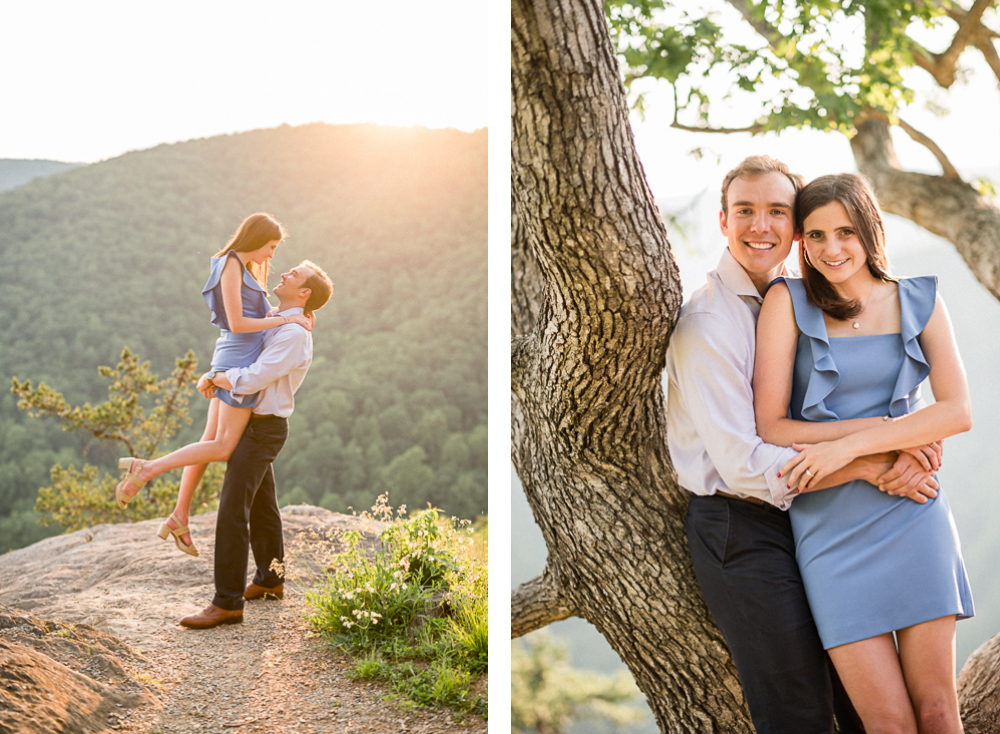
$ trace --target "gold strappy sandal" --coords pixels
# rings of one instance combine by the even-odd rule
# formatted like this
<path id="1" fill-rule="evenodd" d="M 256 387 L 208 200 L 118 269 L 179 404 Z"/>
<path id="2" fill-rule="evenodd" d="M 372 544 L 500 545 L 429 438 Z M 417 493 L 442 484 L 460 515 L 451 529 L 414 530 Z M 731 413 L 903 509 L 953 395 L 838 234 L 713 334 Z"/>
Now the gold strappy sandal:
<path id="1" fill-rule="evenodd" d="M 183 552 L 196 557 L 200 555 L 194 544 L 188 545 L 183 542 L 181 536 L 191 531 L 188 526 L 172 528 L 165 520 L 161 525 L 157 534 L 162 539 L 166 540 L 168 536 L 173 535 L 177 548 Z M 176 523 L 180 525 L 179 521 L 172 513 L 170 517 Z"/>
<path id="2" fill-rule="evenodd" d="M 146 482 L 137 480 L 136 476 L 147 461 L 130 457 L 125 458 L 119 459 L 118 468 L 127 471 L 125 478 L 116 486 L 116 501 L 119 507 L 124 510 L 127 506 L 137 495 L 139 490 L 144 486 Z M 137 490 L 135 494 L 131 496 L 127 495 L 123 492 L 126 483 L 130 483 L 136 486 Z"/>

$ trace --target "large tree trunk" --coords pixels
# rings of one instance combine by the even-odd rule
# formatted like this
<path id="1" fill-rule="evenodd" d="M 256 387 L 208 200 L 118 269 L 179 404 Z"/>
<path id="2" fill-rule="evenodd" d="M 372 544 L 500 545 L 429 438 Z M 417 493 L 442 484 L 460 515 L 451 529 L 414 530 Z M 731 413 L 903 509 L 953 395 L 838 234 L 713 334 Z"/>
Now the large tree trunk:
<path id="1" fill-rule="evenodd" d="M 872 181 L 881 209 L 907 218 L 931 232 L 952 242 L 975 276 L 996 298 L 1000 299 L 1000 211 L 959 178 L 951 176 L 935 176 L 910 172 L 901 168 L 896 157 L 887 122 L 876 117 L 871 117 L 856 125 L 857 132 L 851 142 L 858 170 Z"/>
<path id="2" fill-rule="evenodd" d="M 983 644 L 969 657 L 958 678 L 958 691 L 965 734 L 995 734 L 1000 731 L 1000 662 L 1000 633 Z"/>
<path id="3" fill-rule="evenodd" d="M 524 334 L 512 342 L 512 458 L 550 553 L 544 575 L 512 593 L 512 626 L 515 636 L 573 614 L 592 622 L 627 663 L 664 732 L 751 732 L 752 728 L 731 658 L 704 605 L 691 568 L 683 526 L 686 498 L 678 486 L 667 454 L 661 377 L 667 342 L 681 304 L 681 289 L 667 239 L 634 149 L 626 102 L 600 2 L 593 0 L 514 0 L 512 7 L 512 180 L 516 217 L 512 240 L 513 268 L 537 273 L 542 287 L 511 298 L 514 330 Z"/>

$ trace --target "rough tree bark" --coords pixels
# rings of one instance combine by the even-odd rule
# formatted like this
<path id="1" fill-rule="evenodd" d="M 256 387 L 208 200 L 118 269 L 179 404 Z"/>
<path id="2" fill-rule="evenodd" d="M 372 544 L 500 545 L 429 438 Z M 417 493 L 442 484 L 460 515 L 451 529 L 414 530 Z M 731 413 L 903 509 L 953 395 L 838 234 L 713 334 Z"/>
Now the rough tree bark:
<path id="1" fill-rule="evenodd" d="M 1000 659 L 1000 633 L 983 644 L 969 657 L 958 678 L 958 691 L 965 734 L 996 734 L 1000 729 Z"/>
<path id="2" fill-rule="evenodd" d="M 600 1 L 593 0 L 514 0 L 512 7 L 512 183 L 515 211 L 512 274 L 537 272 L 539 280 L 531 293 L 511 295 L 514 330 L 525 334 L 512 340 L 512 459 L 550 552 L 545 574 L 512 592 L 512 630 L 518 635 L 573 614 L 592 622 L 628 665 L 663 731 L 704 732 L 752 732 L 752 728 L 731 658 L 704 605 L 691 568 L 683 526 L 686 498 L 677 486 L 667 453 L 661 376 L 667 342 L 681 303 L 681 288 L 665 232 L 634 149 L 625 98 Z"/>

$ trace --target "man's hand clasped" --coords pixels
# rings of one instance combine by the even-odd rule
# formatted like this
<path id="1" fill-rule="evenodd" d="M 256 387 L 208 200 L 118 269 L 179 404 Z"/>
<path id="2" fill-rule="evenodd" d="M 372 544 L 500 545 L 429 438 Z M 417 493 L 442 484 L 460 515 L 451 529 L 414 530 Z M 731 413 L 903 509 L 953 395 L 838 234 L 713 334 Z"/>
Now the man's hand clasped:
<path id="1" fill-rule="evenodd" d="M 214 395 L 216 387 L 212 381 L 213 372 L 209 372 L 202 375 L 199 379 L 196 388 L 206 399 L 211 399 Z"/>
<path id="2" fill-rule="evenodd" d="M 905 497 L 921 504 L 937 497 L 939 485 L 934 476 L 942 465 L 943 445 L 940 440 L 934 443 L 870 457 L 859 457 L 863 461 L 867 461 L 871 464 L 867 480 L 881 491 L 894 496 Z M 783 466 L 778 476 L 787 478 L 787 483 L 793 494 L 805 492 L 826 477 L 847 465 L 854 457 L 849 455 L 838 446 L 836 440 L 815 444 L 793 444 L 792 448 L 800 452 Z"/>

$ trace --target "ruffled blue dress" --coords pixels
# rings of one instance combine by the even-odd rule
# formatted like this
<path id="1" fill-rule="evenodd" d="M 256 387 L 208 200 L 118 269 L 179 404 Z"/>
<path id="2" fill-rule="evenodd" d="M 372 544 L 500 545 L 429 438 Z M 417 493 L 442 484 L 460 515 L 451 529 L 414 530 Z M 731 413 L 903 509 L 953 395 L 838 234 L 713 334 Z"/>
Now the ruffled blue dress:
<path id="1" fill-rule="evenodd" d="M 943 491 L 925 504 L 887 494 L 860 480 L 796 497 L 789 511 L 796 547 L 796 554 L 806 591 L 824 648 L 829 649 L 952 614 L 963 620 L 974 615 L 973 600 L 949 503 Z M 790 415 L 797 420 L 824 421 L 889 415 L 896 418 L 922 406 L 919 385 L 930 372 L 918 339 L 934 310 L 937 282 L 935 277 L 902 278 L 898 284 L 902 333 L 829 338 L 821 309 L 809 302 L 801 279 L 781 278 L 791 292 L 798 330 Z"/>
<path id="2" fill-rule="evenodd" d="M 246 367 L 254 363 L 262 351 L 265 332 L 237 333 L 230 331 L 223 303 L 221 280 L 223 270 L 230 257 L 235 259 L 241 268 L 242 276 L 241 296 L 243 316 L 250 318 L 265 318 L 270 307 L 266 297 L 266 291 L 245 268 L 237 253 L 231 251 L 225 256 L 213 257 L 211 261 L 210 274 L 202 293 L 212 312 L 212 323 L 218 326 L 222 332 L 216 343 L 211 365 L 212 370 L 217 372 L 235 368 Z M 256 403 L 258 393 L 235 397 L 227 390 L 216 388 L 215 396 L 228 405 L 240 408 L 252 408 Z"/>

